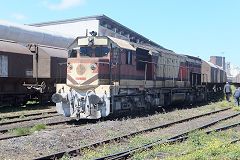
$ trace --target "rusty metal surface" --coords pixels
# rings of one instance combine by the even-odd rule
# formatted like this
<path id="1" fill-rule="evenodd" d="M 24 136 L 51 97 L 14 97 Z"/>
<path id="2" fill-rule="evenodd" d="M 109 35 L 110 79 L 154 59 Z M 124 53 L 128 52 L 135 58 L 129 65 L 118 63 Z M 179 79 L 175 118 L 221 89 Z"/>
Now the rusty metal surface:
<path id="1" fill-rule="evenodd" d="M 34 77 L 38 76 L 38 78 L 66 78 L 66 65 L 67 51 L 64 49 L 54 47 L 42 46 L 39 45 L 38 48 L 38 75 L 36 75 L 36 68 L 37 64 L 36 58 L 33 59 Z M 36 53 L 35 49 L 34 52 Z M 35 53 L 34 56 L 35 58 Z"/>

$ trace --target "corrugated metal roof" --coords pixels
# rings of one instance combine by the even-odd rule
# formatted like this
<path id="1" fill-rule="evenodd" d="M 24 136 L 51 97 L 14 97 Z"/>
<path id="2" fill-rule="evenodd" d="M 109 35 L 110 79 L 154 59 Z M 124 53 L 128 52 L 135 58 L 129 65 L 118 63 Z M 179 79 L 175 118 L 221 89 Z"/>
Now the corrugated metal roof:
<path id="1" fill-rule="evenodd" d="M 15 53 L 22 54 L 27 54 L 32 55 L 32 54 L 28 48 L 15 42 L 6 40 L 1 40 L 0 38 L 0 51 L 5 52 Z"/>
<path id="2" fill-rule="evenodd" d="M 54 57 L 67 58 L 68 54 L 67 50 L 59 48 L 50 47 L 46 46 L 38 46 L 39 49 L 44 51 L 46 53 L 51 57 Z"/>
<path id="3" fill-rule="evenodd" d="M 70 19 L 66 19 L 53 21 L 43 22 L 31 24 L 27 24 L 25 25 L 40 27 L 42 26 L 53 25 L 61 24 L 70 23 L 82 21 L 93 20 L 97 20 L 105 16 L 106 15 L 101 14 L 101 15 L 90 16 L 84 17 L 74 18 Z"/>
<path id="4" fill-rule="evenodd" d="M 216 68 L 218 67 L 214 64 L 210 62 L 203 60 L 201 61 L 203 61 L 211 66 L 211 67 Z"/>
<path id="5" fill-rule="evenodd" d="M 59 33 L 55 31 L 51 31 L 44 29 L 36 27 L 30 26 L 14 23 L 9 22 L 0 20 L 0 39 L 5 39 L 21 43 L 35 43 L 45 45 L 55 46 L 58 47 L 62 47 L 66 48 L 71 44 L 75 37 L 67 36 L 69 35 L 64 35 L 63 33 Z"/>
<path id="6" fill-rule="evenodd" d="M 108 36 L 109 40 L 110 39 L 120 47 L 126 49 L 132 50 L 135 51 L 136 50 L 130 43 L 130 42 L 120 39 L 111 37 Z"/>

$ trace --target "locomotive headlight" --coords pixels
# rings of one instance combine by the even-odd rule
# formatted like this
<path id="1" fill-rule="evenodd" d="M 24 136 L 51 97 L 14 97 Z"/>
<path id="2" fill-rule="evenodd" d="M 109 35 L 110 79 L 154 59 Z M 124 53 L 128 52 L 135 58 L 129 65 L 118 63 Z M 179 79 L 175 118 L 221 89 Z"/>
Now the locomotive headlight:
<path id="1" fill-rule="evenodd" d="M 58 93 L 54 93 L 56 94 L 53 94 L 51 98 L 54 103 L 60 103 L 63 99 L 62 95 Z"/>
<path id="2" fill-rule="evenodd" d="M 95 70 L 97 67 L 96 63 L 92 63 L 94 64 L 91 64 L 90 68 L 93 70 Z"/>
<path id="3" fill-rule="evenodd" d="M 91 94 L 90 96 L 89 94 L 89 99 L 90 103 L 95 104 L 99 103 L 101 99 L 100 98 L 100 97 L 95 94 Z"/>

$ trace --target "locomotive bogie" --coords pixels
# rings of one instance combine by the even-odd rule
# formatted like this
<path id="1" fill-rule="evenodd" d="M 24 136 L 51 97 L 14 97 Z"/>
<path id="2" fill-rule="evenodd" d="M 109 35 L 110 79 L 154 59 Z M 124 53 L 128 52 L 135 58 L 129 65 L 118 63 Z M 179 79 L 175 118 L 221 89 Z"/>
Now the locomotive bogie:
<path id="1" fill-rule="evenodd" d="M 67 117 L 74 117 L 78 119 L 98 119 L 101 117 L 105 117 L 109 115 L 110 113 L 110 87 L 109 85 L 105 86 L 104 85 L 98 86 L 93 86 L 83 90 L 76 87 L 72 88 L 65 84 L 59 84 L 61 85 L 57 85 L 58 91 L 57 93 L 52 96 L 52 100 L 56 103 L 56 108 L 58 112 L 59 113 L 64 115 Z"/>

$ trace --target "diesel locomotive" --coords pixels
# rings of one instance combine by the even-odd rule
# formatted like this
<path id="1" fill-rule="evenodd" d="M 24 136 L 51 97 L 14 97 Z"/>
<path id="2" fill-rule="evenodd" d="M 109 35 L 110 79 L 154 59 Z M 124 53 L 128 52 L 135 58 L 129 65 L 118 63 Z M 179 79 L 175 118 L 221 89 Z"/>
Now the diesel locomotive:
<path id="1" fill-rule="evenodd" d="M 209 95 L 221 93 L 226 79 L 226 75 L 224 71 L 214 65 L 204 61 L 197 57 L 177 54 L 170 50 L 146 44 L 135 43 L 107 36 L 90 36 L 88 37 L 78 37 L 69 47 L 67 63 L 67 77 L 66 84 L 57 84 L 57 92 L 52 97 L 52 101 L 56 103 L 56 108 L 59 113 L 69 117 L 73 117 L 77 119 L 98 119 L 112 114 L 124 112 L 134 112 L 138 110 L 146 110 L 161 106 L 168 106 L 181 103 L 193 103 L 205 101 L 209 98 Z"/>

